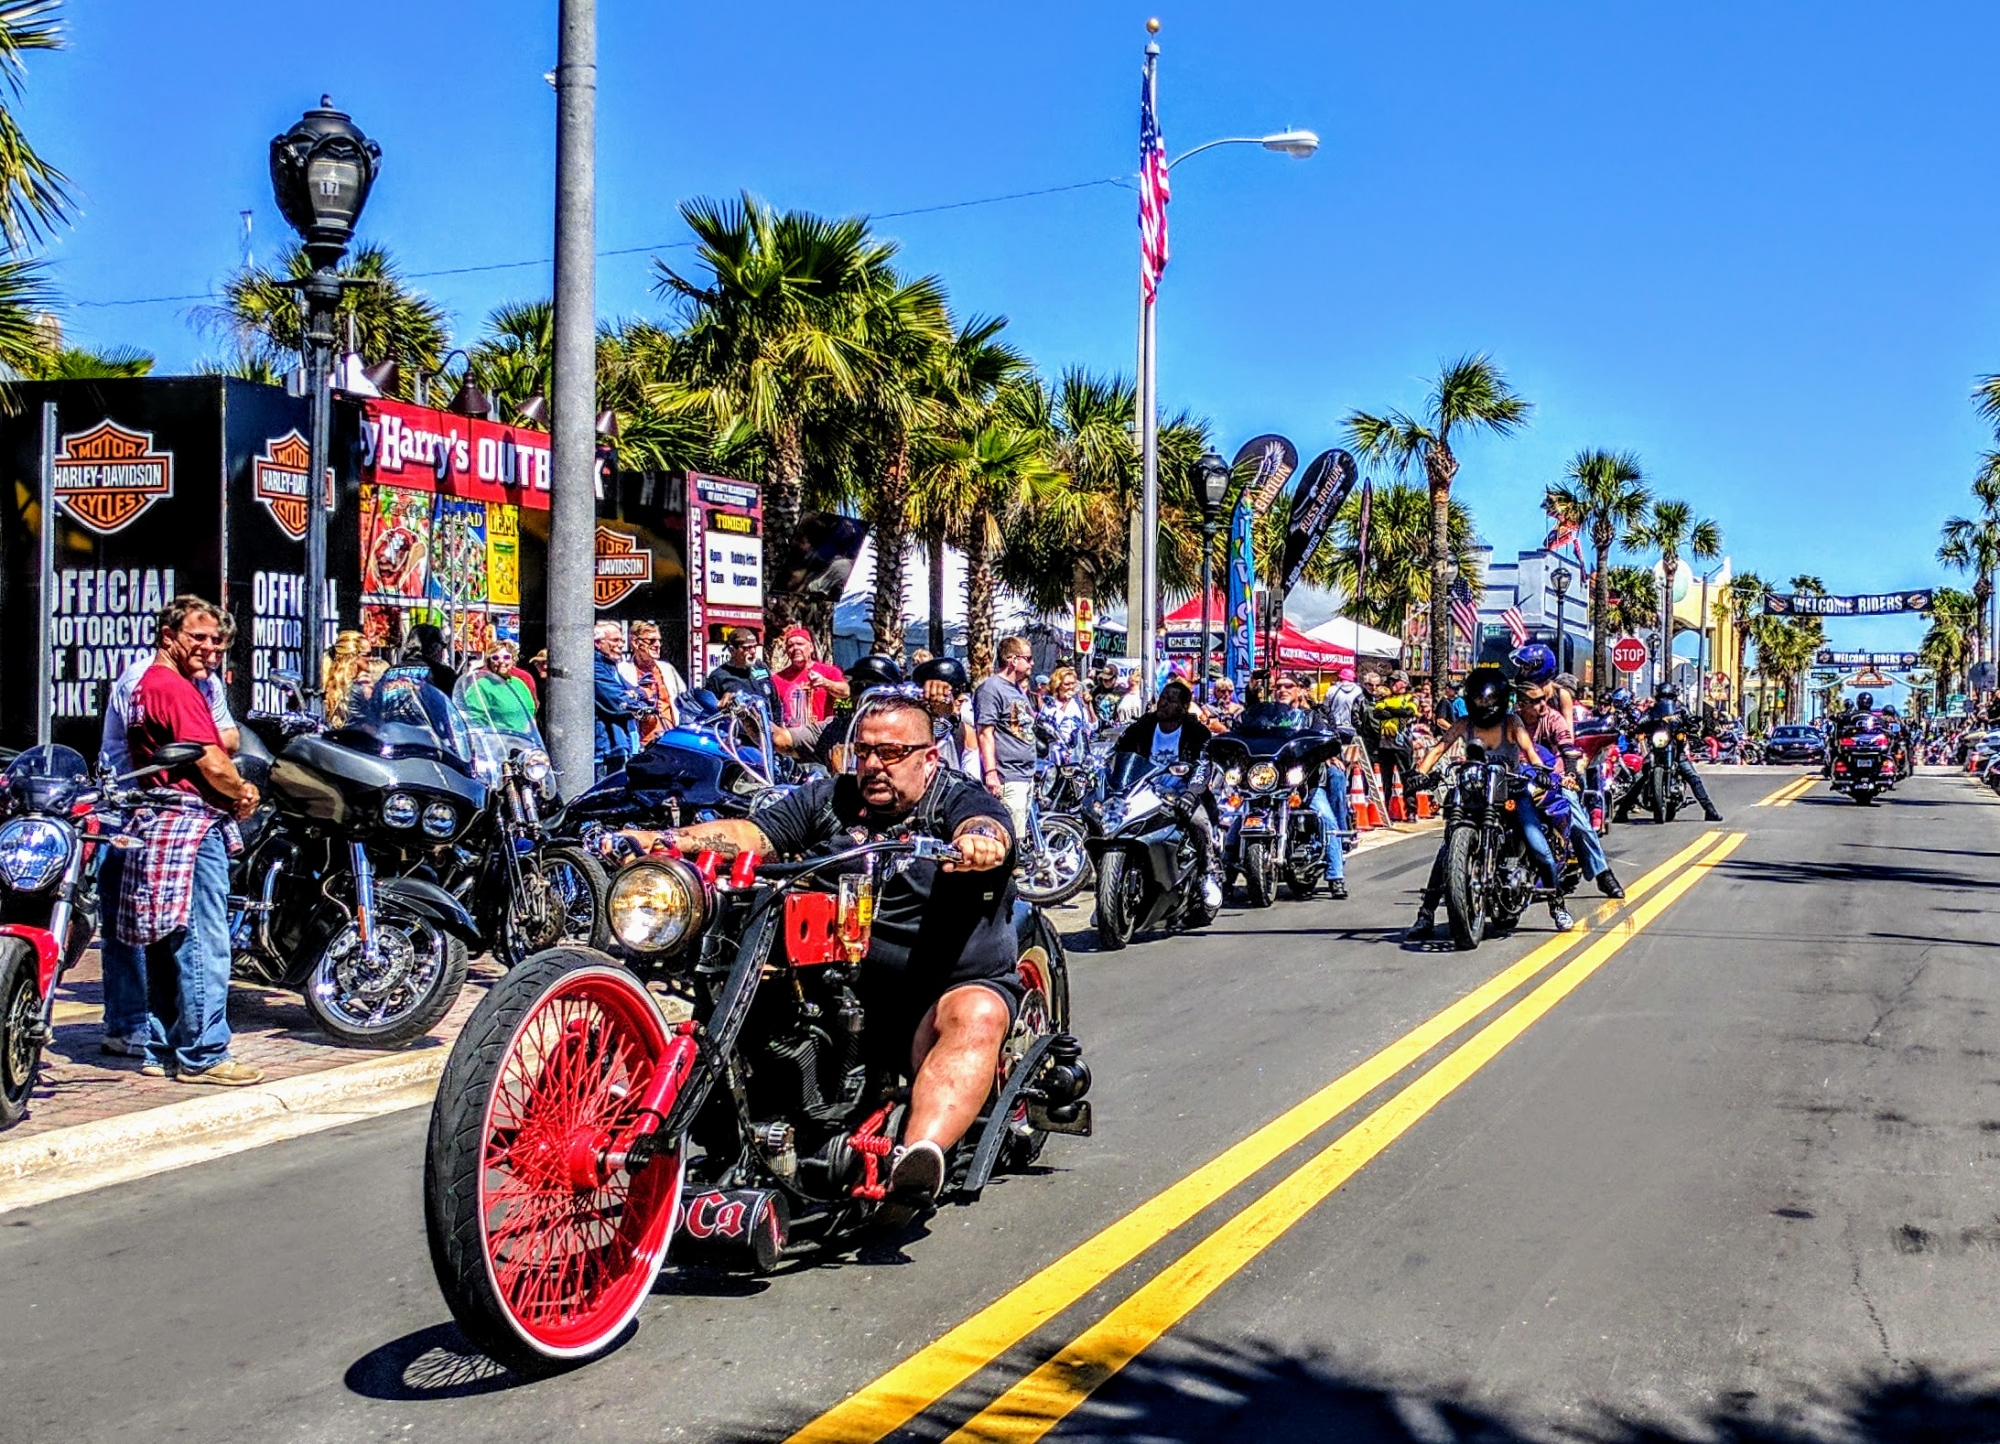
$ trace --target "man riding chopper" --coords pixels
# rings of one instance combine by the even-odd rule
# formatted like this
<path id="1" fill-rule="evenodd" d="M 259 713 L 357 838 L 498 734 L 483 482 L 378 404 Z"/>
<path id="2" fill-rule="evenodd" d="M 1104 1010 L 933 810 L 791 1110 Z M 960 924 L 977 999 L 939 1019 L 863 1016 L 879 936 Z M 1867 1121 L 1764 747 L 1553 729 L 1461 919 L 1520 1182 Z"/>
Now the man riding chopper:
<path id="1" fill-rule="evenodd" d="M 851 734 L 852 771 L 806 784 L 752 820 L 722 820 L 658 833 L 630 830 L 620 835 L 628 852 L 677 847 L 688 853 L 711 850 L 727 859 L 745 851 L 763 857 L 800 854 L 883 836 L 926 835 L 949 841 L 961 855 L 957 862 L 914 860 L 879 883 L 871 939 L 858 990 L 869 1016 L 896 1020 L 870 1035 L 907 1040 L 912 1087 L 905 1133 L 890 1162 L 889 1192 L 901 1205 L 921 1208 L 936 1197 L 944 1181 L 946 1153 L 974 1123 L 991 1090 L 1000 1053 L 1020 1001 L 1012 917 L 1015 894 L 1011 873 L 1014 841 L 1006 806 L 969 778 L 942 766 L 929 712 L 919 698 L 900 689 L 877 688 L 856 708 Z"/>

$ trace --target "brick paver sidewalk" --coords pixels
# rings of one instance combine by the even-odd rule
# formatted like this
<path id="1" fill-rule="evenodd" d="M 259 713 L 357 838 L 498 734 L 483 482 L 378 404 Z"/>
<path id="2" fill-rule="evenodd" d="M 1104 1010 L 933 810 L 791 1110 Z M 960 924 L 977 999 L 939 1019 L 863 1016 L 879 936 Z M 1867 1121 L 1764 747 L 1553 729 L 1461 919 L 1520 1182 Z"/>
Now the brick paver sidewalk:
<path id="1" fill-rule="evenodd" d="M 14 1138 L 226 1091 L 140 1076 L 138 1059 L 109 1056 L 100 1051 L 102 999 L 97 952 L 94 946 L 64 981 L 58 992 L 55 1038 L 43 1056 L 42 1070 L 28 1116 L 4 1137 Z M 240 981 L 233 985 L 229 1011 L 234 1037 L 232 1056 L 263 1070 L 268 1082 L 382 1057 L 387 1051 L 336 1047 L 319 1031 L 296 994 Z M 502 970 L 485 958 L 472 963 L 465 987 L 453 1008 L 427 1038 L 402 1051 L 449 1045 L 478 1001 Z"/>

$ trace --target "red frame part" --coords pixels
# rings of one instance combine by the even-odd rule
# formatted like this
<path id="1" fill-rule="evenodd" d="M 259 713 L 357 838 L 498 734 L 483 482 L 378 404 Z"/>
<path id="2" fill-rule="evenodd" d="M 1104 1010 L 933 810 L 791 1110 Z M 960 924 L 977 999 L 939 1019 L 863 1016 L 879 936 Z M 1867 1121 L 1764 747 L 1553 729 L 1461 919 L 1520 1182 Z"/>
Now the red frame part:
<path id="1" fill-rule="evenodd" d="M 16 937 L 30 944 L 36 952 L 39 993 L 45 999 L 54 985 L 61 960 L 61 949 L 54 937 L 46 929 L 19 924 L 0 924 L 0 936 Z"/>

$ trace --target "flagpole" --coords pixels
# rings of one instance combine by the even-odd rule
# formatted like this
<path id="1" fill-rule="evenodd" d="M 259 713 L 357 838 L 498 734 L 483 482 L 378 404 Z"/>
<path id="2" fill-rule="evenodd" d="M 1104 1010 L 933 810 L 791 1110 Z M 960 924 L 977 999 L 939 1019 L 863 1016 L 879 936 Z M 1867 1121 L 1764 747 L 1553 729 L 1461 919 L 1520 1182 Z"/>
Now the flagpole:
<path id="1" fill-rule="evenodd" d="M 1142 269 L 1139 375 L 1136 403 L 1139 411 L 1142 478 L 1140 518 L 1140 596 L 1135 603 L 1128 603 L 1128 634 L 1133 606 L 1138 609 L 1140 632 L 1140 681 L 1142 698 L 1149 704 L 1155 694 L 1158 633 L 1158 593 L 1157 556 L 1159 513 L 1157 454 L 1158 432 L 1155 353 L 1155 304 L 1146 294 L 1142 237 Z M 1145 51 L 1145 81 L 1157 115 L 1156 71 L 1160 47 L 1155 39 L 1149 39 Z M 1147 23 L 1149 34 L 1157 35 L 1160 21 L 1151 18 Z"/>

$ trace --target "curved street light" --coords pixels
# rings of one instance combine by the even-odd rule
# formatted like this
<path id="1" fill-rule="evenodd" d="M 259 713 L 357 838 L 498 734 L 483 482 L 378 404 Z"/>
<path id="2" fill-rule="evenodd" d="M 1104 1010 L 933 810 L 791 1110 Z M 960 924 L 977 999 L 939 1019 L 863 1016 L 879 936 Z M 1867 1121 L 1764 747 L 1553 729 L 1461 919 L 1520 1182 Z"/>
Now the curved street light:
<path id="1" fill-rule="evenodd" d="M 1223 145 L 1248 144 L 1259 145 L 1268 150 L 1298 159 L 1310 158 L 1319 147 L 1319 138 L 1314 131 L 1300 129 L 1282 131 L 1259 137 L 1226 137 L 1203 143 L 1170 160 L 1167 167 L 1169 171 L 1182 162 L 1201 152 Z"/>

